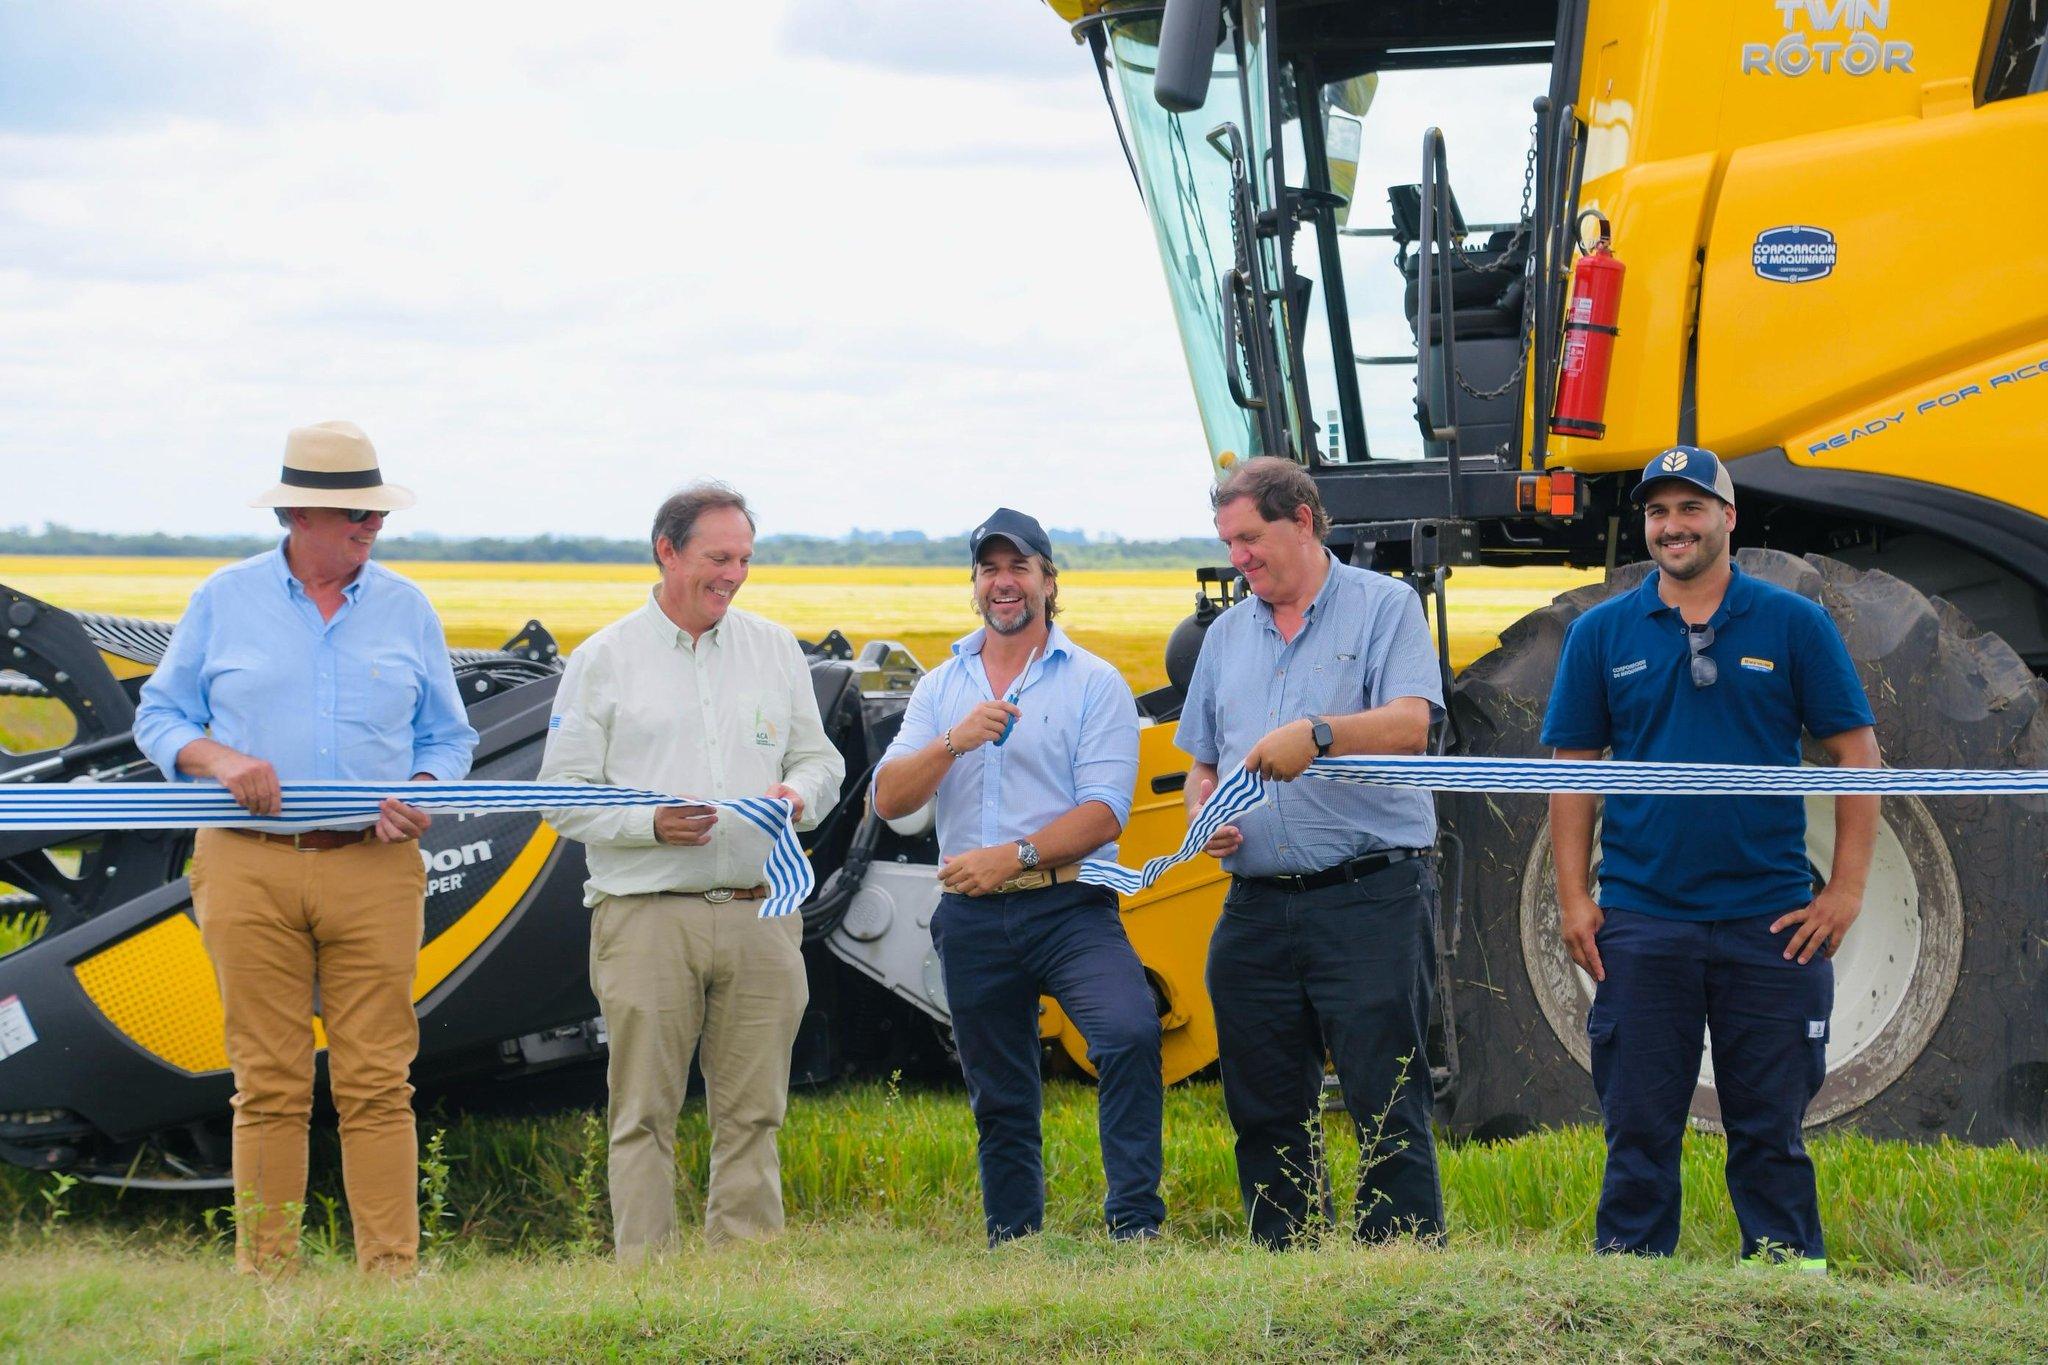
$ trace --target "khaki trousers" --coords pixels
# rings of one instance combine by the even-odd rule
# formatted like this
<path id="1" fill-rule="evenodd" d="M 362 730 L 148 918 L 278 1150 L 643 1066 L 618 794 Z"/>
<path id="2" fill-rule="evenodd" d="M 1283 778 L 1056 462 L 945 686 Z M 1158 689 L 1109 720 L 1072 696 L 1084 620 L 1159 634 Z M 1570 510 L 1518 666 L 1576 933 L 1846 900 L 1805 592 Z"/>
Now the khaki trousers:
<path id="1" fill-rule="evenodd" d="M 609 1182 L 618 1260 L 631 1264 L 673 1245 L 677 1236 L 674 1141 L 693 1052 L 704 1076 L 712 1141 L 705 1220 L 705 1238 L 711 1246 L 774 1235 L 784 1226 L 776 1137 L 785 1114 L 792 1048 L 808 995 L 798 914 L 762 921 L 759 899 L 712 903 L 696 895 L 658 894 L 606 898 L 593 911 L 590 974 L 609 1032 Z"/>
<path id="2" fill-rule="evenodd" d="M 318 1012 L 327 1031 L 331 1088 L 340 1123 L 344 1180 L 360 1269 L 404 1273 L 415 1267 L 418 1247 L 417 1146 L 409 1072 L 420 1038 L 411 995 L 423 929 L 424 865 L 416 842 L 367 843 L 325 851 L 299 851 L 225 830 L 201 830 L 190 872 L 195 914 L 216 975 L 225 1012 L 226 1046 L 235 1081 L 232 1154 L 237 1204 L 237 1269 L 263 1271 L 295 1257 L 305 1194 L 315 1055 L 311 1018 Z"/>

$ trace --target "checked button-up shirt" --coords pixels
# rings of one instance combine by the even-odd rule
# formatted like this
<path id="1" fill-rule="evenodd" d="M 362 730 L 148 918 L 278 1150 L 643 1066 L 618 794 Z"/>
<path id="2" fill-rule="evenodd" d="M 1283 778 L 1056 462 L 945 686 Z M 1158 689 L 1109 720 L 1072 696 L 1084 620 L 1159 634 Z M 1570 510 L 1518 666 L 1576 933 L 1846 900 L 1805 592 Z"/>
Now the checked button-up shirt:
<path id="1" fill-rule="evenodd" d="M 1332 559 L 1326 579 L 1294 641 L 1283 641 L 1269 606 L 1254 595 L 1232 606 L 1212 623 L 1205 635 L 1176 734 L 1177 747 L 1227 776 L 1266 733 L 1310 715 L 1337 716 L 1378 708 L 1401 696 L 1421 697 L 1440 715 L 1443 701 L 1440 669 L 1416 592 L 1394 579 Z M 1222 865 L 1241 876 L 1301 875 L 1380 849 L 1431 846 L 1437 835 L 1433 795 L 1425 791 L 1301 780 L 1269 786 L 1270 802 L 1238 820 L 1244 845 Z"/>

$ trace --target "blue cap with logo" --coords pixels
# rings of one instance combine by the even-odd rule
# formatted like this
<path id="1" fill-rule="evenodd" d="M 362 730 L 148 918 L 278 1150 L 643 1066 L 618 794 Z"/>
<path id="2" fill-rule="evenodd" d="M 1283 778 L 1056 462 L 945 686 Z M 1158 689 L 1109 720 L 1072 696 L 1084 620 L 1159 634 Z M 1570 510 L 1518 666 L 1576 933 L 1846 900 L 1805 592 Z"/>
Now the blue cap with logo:
<path id="1" fill-rule="evenodd" d="M 1711 451 L 1691 445 L 1675 445 L 1660 453 L 1644 467 L 1640 481 L 1630 494 L 1633 505 L 1641 506 L 1653 484 L 1674 480 L 1689 482 L 1732 506 L 1736 503 L 1733 481 L 1722 461 Z"/>
<path id="2" fill-rule="evenodd" d="M 978 563 L 982 547 L 990 539 L 1006 540 L 1025 553 L 1041 556 L 1048 561 L 1053 560 L 1051 542 L 1043 527 L 1035 518 L 1012 509 L 1000 507 L 972 530 L 969 536 L 970 564 Z"/>

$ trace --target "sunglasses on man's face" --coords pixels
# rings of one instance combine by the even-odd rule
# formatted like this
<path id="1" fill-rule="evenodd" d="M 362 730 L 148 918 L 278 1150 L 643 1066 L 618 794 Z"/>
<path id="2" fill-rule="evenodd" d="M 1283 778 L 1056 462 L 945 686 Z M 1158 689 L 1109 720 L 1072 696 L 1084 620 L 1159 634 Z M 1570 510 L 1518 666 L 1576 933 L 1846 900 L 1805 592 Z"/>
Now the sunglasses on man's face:
<path id="1" fill-rule="evenodd" d="M 1690 676 L 1695 689 L 1701 689 L 1713 685 L 1718 679 L 1718 666 L 1715 660 L 1705 655 L 1703 651 L 1712 646 L 1715 640 L 1715 631 L 1709 626 L 1687 627 L 1686 632 L 1689 651 Z"/>
<path id="2" fill-rule="evenodd" d="M 361 524 L 367 521 L 371 516 L 381 514 L 376 511 L 363 509 L 350 509 L 345 511 L 344 515 L 351 524 Z"/>

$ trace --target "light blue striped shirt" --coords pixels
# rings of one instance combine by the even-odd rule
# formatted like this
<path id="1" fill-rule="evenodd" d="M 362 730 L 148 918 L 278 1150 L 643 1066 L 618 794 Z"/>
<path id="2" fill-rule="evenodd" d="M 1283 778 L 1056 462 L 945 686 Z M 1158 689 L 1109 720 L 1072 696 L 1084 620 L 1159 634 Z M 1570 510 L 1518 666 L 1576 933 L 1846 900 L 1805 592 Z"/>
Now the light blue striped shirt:
<path id="1" fill-rule="evenodd" d="M 1207 629 L 1176 734 L 1177 747 L 1226 776 L 1262 737 L 1277 727 L 1310 715 L 1340 716 L 1377 708 L 1401 696 L 1423 697 L 1439 717 L 1443 702 L 1440 669 L 1416 591 L 1389 577 L 1330 559 L 1327 577 L 1294 641 L 1283 641 L 1268 605 L 1253 595 L 1226 610 Z M 1429 847 L 1437 838 L 1434 797 L 1427 791 L 1298 780 L 1268 786 L 1270 802 L 1237 820 L 1244 843 L 1222 866 L 1247 877 L 1314 873 L 1367 852 L 1392 847 Z"/>
<path id="2" fill-rule="evenodd" d="M 290 571 L 281 548 L 219 569 L 197 589 L 156 671 L 143 686 L 134 728 L 137 745 L 171 780 L 190 780 L 176 770 L 176 754 L 194 739 L 207 738 L 271 763 L 282 779 L 404 781 L 421 772 L 449 782 L 466 776 L 479 735 L 466 721 L 440 622 L 421 590 L 371 560 L 344 591 L 342 607 L 327 621 Z"/>
<path id="3" fill-rule="evenodd" d="M 935 815 L 941 855 L 947 857 L 1028 837 L 1086 801 L 1106 804 L 1122 823 L 1129 819 L 1138 765 L 1138 719 L 1132 692 L 1113 666 L 1076 646 L 1055 623 L 1043 654 L 1023 676 L 1016 701 L 1023 714 L 1002 747 L 987 742 L 955 761 L 937 788 Z M 953 645 L 953 655 L 918 682 L 898 732 L 877 768 L 926 747 L 979 703 L 994 700 L 981 654 L 986 632 L 979 629 Z M 1082 856 L 1114 859 L 1117 847 L 1113 842 Z"/>

